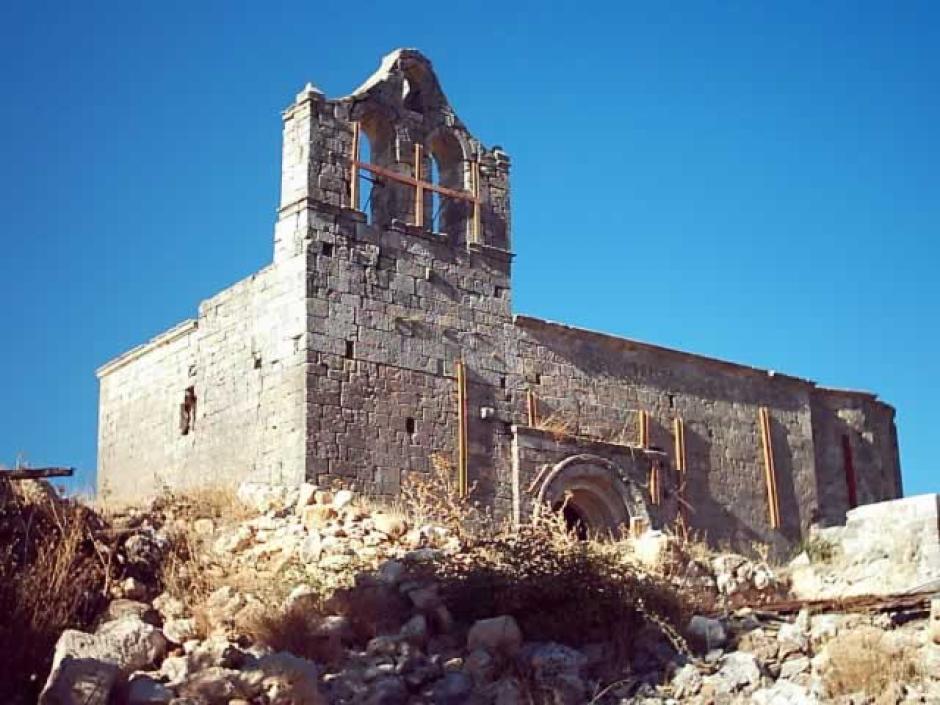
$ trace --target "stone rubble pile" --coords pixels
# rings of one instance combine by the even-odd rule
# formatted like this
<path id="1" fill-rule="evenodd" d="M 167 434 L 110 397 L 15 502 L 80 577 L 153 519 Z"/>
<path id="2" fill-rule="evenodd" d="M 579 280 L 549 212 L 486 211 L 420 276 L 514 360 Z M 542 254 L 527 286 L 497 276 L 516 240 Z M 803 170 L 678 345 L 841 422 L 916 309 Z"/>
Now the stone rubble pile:
<path id="1" fill-rule="evenodd" d="M 702 595 L 710 595 L 716 604 L 735 605 L 747 604 L 751 605 L 762 604 L 786 597 L 789 592 L 789 582 L 786 575 L 770 566 L 766 560 L 752 560 L 739 554 L 724 552 L 705 555 L 692 555 L 685 544 L 666 532 L 650 529 L 634 540 L 632 545 L 637 561 L 646 568 L 669 576 L 677 588 L 694 591 Z"/>
<path id="2" fill-rule="evenodd" d="M 928 494 L 856 507 L 848 512 L 845 525 L 820 529 L 790 565 L 793 594 L 804 599 L 818 599 L 859 595 L 888 595 L 928 589 L 940 590 L 940 494 Z"/>
<path id="3" fill-rule="evenodd" d="M 456 624 L 436 584 L 421 567 L 461 548 L 461 542 L 444 527 L 415 524 L 393 512 L 371 508 L 350 491 L 243 485 L 238 496 L 253 514 L 233 522 L 209 516 L 186 520 L 164 508 L 163 513 L 137 512 L 117 522 L 130 532 L 120 551 L 135 573 L 114 586 L 112 599 L 94 632 L 65 631 L 56 646 L 53 667 L 40 700 L 41 705 L 314 705 L 329 703 L 356 705 L 510 705 L 536 703 L 563 705 L 646 703 L 797 705 L 831 702 L 907 705 L 940 702 L 940 604 L 932 620 L 916 619 L 896 624 L 886 617 L 801 612 L 792 622 L 744 608 L 720 619 L 697 614 L 686 624 L 685 635 L 696 655 L 678 653 L 652 628 L 633 635 L 633 655 L 618 661 L 609 644 L 570 645 L 529 640 L 513 616 L 496 614 L 467 625 Z M 671 564 L 677 582 L 711 592 L 728 601 L 735 596 L 779 594 L 785 583 L 768 565 L 729 554 L 694 559 L 677 555 L 676 542 L 654 531 L 637 540 L 636 559 L 647 566 Z M 920 674 L 915 682 L 901 683 L 875 701 L 862 695 L 833 700 L 826 692 L 826 677 L 846 640 L 862 631 L 892 654 L 912 654 Z M 218 586 L 200 604 L 187 604 L 185 596 L 165 593 L 154 579 L 180 521 L 203 540 L 202 569 L 218 577 Z M 318 654 L 274 650 L 252 636 L 251 624 L 259 615 L 286 614 L 316 614 Z M 321 596 L 344 588 L 369 599 L 351 611 Z M 235 577 L 252 577 L 247 587 Z M 372 630 L 362 630 L 366 615 Z"/>
<path id="4" fill-rule="evenodd" d="M 940 703 L 940 642 L 923 621 L 887 614 L 811 613 L 806 608 L 790 621 L 743 608 L 724 620 L 695 617 L 690 625 L 690 634 L 708 642 L 701 662 L 682 665 L 675 672 L 670 683 L 657 689 L 650 689 L 642 702 L 652 705 L 681 701 L 690 705 L 706 705 L 710 703 L 754 703 L 758 705 L 814 705 L 818 703 L 841 703 L 845 705 L 912 705 L 916 703 Z M 876 671 L 903 662 L 911 666 L 904 678 L 894 678 L 878 693 L 849 692 L 832 693 L 829 684 L 834 671 L 852 662 Z M 859 672 L 852 674 L 861 680 L 871 673 Z M 940 615 L 940 603 L 933 608 Z"/>

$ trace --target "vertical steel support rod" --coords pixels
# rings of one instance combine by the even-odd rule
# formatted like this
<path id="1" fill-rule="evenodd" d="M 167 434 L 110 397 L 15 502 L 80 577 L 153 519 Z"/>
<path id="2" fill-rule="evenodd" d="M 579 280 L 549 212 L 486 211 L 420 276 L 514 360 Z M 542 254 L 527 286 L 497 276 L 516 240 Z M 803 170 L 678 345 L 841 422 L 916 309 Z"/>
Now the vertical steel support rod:
<path id="1" fill-rule="evenodd" d="M 678 475 L 678 494 L 679 504 L 678 511 L 683 522 L 687 523 L 686 476 L 687 464 L 684 431 L 684 422 L 681 418 L 675 417 L 674 423 L 675 464 Z"/>
<path id="2" fill-rule="evenodd" d="M 461 497 L 466 497 L 469 491 L 468 474 L 468 432 L 466 372 L 463 360 L 455 362 L 458 403 L 458 468 L 458 492 Z"/>
<path id="3" fill-rule="evenodd" d="M 765 478 L 768 500 L 770 526 L 774 529 L 780 528 L 780 515 L 774 459 L 769 412 L 766 407 L 760 407 L 759 414 L 765 471 Z"/>
<path id="4" fill-rule="evenodd" d="M 538 422 L 538 416 L 537 399 L 533 391 L 529 389 L 526 396 L 527 404 L 528 425 L 531 427 L 535 427 Z"/>
<path id="5" fill-rule="evenodd" d="M 423 195 L 424 191 L 422 183 L 422 148 L 420 144 L 414 144 L 414 175 L 417 182 L 415 188 L 415 225 L 422 228 L 424 224 L 424 199 Z"/>
<path id="6" fill-rule="evenodd" d="M 686 460 L 686 455 L 684 431 L 684 423 L 681 418 L 677 417 L 674 419 L 675 455 L 676 468 L 679 473 L 684 475 L 687 469 Z"/>
<path id="7" fill-rule="evenodd" d="M 360 123 L 357 121 L 352 121 L 352 127 L 353 133 L 351 155 L 350 180 L 350 206 L 352 209 L 359 210 L 359 172 L 360 150 Z"/>
<path id="8" fill-rule="evenodd" d="M 854 508 L 858 506 L 857 491 L 857 481 L 850 438 L 847 434 L 843 434 L 842 439 L 842 444 L 844 467 L 847 491 L 848 504 L 850 509 Z"/>
<path id="9" fill-rule="evenodd" d="M 472 242 L 479 244 L 481 239 L 481 234 L 480 189 L 480 166 L 478 160 L 474 160 L 471 165 L 472 187 L 473 199 L 472 224 Z"/>
<path id="10" fill-rule="evenodd" d="M 639 446 L 644 449 L 649 448 L 650 443 L 649 432 L 649 414 L 644 410 L 640 410 L 636 413 L 638 414 Z"/>

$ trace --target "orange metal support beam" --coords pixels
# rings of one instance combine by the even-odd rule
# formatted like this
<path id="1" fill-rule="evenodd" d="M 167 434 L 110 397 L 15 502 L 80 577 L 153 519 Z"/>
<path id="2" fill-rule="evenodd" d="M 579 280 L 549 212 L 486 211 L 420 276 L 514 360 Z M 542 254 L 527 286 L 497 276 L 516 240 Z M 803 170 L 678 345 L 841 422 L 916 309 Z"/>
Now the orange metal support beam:
<path id="1" fill-rule="evenodd" d="M 644 410 L 640 410 L 637 412 L 638 416 L 638 443 L 641 448 L 649 448 L 650 444 L 650 439 L 649 414 Z"/>
<path id="2" fill-rule="evenodd" d="M 759 407 L 759 416 L 765 472 L 765 480 L 768 499 L 769 519 L 771 528 L 776 529 L 781 526 L 780 517 L 779 499 L 777 489 L 777 482 L 774 459 L 769 411 L 766 407 Z"/>
<path id="3" fill-rule="evenodd" d="M 350 207 L 359 211 L 359 173 L 360 141 L 360 126 L 359 122 L 353 122 L 352 127 L 353 133 L 351 154 L 352 154 L 350 169 Z"/>
<path id="4" fill-rule="evenodd" d="M 417 181 L 415 188 L 415 225 L 423 228 L 424 214 L 424 188 L 422 178 L 422 148 L 420 144 L 414 144 L 414 174 Z"/>
<path id="5" fill-rule="evenodd" d="M 538 412 L 537 399 L 533 391 L 529 389 L 526 396 L 527 403 L 528 425 L 531 427 L 535 427 L 538 422 Z"/>
<path id="6" fill-rule="evenodd" d="M 458 492 L 461 497 L 466 497 L 469 491 L 468 472 L 468 429 L 467 406 L 467 389 L 465 365 L 462 360 L 455 363 L 457 390 L 458 434 L 458 460 L 457 464 L 458 476 L 457 480 L 458 486 Z"/>

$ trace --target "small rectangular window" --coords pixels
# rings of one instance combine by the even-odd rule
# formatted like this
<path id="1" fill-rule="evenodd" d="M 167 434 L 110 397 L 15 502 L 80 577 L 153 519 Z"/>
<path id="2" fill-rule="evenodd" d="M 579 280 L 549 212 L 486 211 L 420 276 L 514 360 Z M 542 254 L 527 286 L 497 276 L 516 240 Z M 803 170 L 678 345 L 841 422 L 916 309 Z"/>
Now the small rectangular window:
<path id="1" fill-rule="evenodd" d="M 194 388 L 191 386 L 185 389 L 183 402 L 180 406 L 180 431 L 181 435 L 188 435 L 190 431 L 194 430 L 197 400 Z"/>
<path id="2" fill-rule="evenodd" d="M 322 253 L 324 257 L 333 257 L 334 247 L 332 243 L 322 242 Z"/>
<path id="3" fill-rule="evenodd" d="M 407 434 L 414 436 L 416 429 L 416 423 L 414 417 L 407 417 L 405 423 L 405 428 Z"/>
<path id="4" fill-rule="evenodd" d="M 348 359 L 353 359 L 355 351 L 354 348 L 354 342 L 348 339 L 345 343 L 345 357 Z"/>

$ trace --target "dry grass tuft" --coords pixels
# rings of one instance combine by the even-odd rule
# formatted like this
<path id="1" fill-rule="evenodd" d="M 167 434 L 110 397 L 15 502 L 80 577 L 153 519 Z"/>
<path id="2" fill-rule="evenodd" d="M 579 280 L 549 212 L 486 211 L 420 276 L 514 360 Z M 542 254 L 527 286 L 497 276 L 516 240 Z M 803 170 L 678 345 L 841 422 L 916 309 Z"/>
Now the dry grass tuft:
<path id="1" fill-rule="evenodd" d="M 465 624 L 494 615 L 509 614 L 515 617 L 527 639 L 559 642 L 576 645 L 600 641 L 610 642 L 623 660 L 630 657 L 636 630 L 651 623 L 662 630 L 677 650 L 686 649 L 674 627 L 686 621 L 687 615 L 674 590 L 664 581 L 641 573 L 628 561 L 619 543 L 603 541 L 582 541 L 569 531 L 560 515 L 553 513 L 517 531 L 471 541 L 462 553 L 445 556 L 435 563 L 424 568 L 440 585 L 443 600 L 456 619 Z"/>
<path id="2" fill-rule="evenodd" d="M 457 484 L 457 474 L 450 460 L 441 454 L 432 454 L 432 469 L 430 473 L 409 472 L 401 486 L 399 510 L 407 520 L 424 524 L 428 523 L 447 528 L 453 535 L 463 538 L 489 531 L 493 526 L 492 516 L 474 501 L 475 485 L 470 486 L 468 496 L 461 496 Z"/>
<path id="3" fill-rule="evenodd" d="M 180 599 L 191 608 L 197 607 L 217 588 L 223 584 L 224 571 L 210 560 L 212 543 L 219 531 L 206 535 L 196 532 L 194 522 L 199 519 L 211 519 L 217 529 L 228 527 L 253 516 L 254 512 L 237 498 L 235 487 L 219 485 L 202 485 L 182 491 L 164 490 L 154 502 L 151 511 L 162 514 L 166 523 L 164 528 L 169 540 L 163 559 L 159 580 L 164 589 Z"/>
<path id="4" fill-rule="evenodd" d="M 824 670 L 824 684 L 830 696 L 835 697 L 862 692 L 871 696 L 880 696 L 892 683 L 910 683 L 919 677 L 916 655 L 905 649 L 894 647 L 880 629 L 863 627 L 837 636 L 827 646 L 829 660 Z"/>
<path id="5" fill-rule="evenodd" d="M 577 434 L 577 427 L 576 423 L 558 414 L 553 414 L 536 420 L 535 428 L 551 433 L 558 441 Z"/>
<path id="6" fill-rule="evenodd" d="M 247 621 L 244 626 L 247 635 L 255 642 L 264 644 L 276 651 L 285 651 L 324 664 L 335 665 L 343 659 L 344 649 L 339 635 L 325 628 L 323 615 L 310 600 L 300 600 L 284 610 L 272 609 L 260 612 Z"/>
<path id="7" fill-rule="evenodd" d="M 103 524 L 93 512 L 78 504 L 58 498 L 45 483 L 11 483 L 0 480 L 0 663 L 6 676 L 0 679 L 0 703 L 34 702 L 50 666 L 55 643 L 64 628 L 87 628 L 104 604 L 108 581 L 109 561 L 104 548 L 95 541 L 93 534 Z"/>

